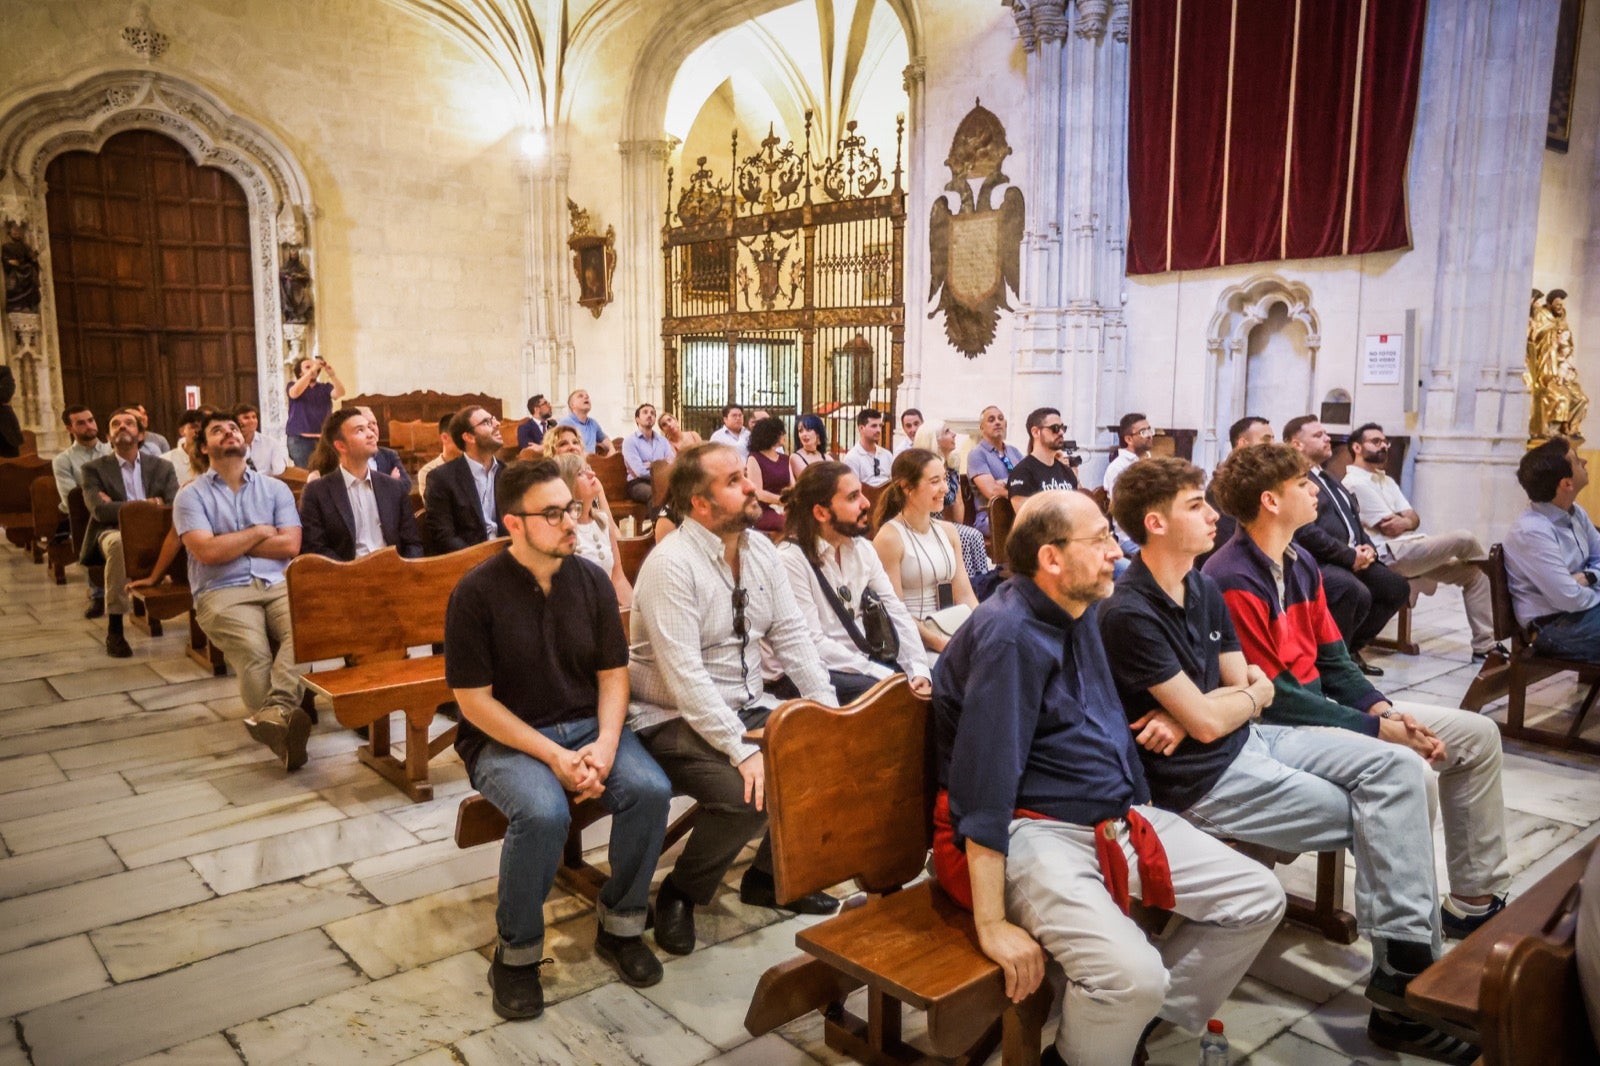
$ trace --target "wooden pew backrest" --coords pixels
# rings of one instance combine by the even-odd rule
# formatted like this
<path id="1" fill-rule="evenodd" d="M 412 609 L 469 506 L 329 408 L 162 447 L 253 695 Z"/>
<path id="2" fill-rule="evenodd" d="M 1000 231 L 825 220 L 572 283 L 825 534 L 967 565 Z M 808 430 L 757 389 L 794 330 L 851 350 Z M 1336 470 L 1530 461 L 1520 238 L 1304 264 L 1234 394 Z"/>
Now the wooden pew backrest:
<path id="1" fill-rule="evenodd" d="M 934 793 L 932 736 L 929 703 L 913 694 L 904 675 L 897 675 L 877 685 L 852 704 L 838 711 L 807 700 L 788 701 L 770 714 L 764 732 L 766 786 L 779 899 L 792 899 L 853 878 L 868 892 L 883 892 L 900 886 L 921 874 L 932 838 L 931 815 Z"/>
<path id="2" fill-rule="evenodd" d="M 172 508 L 158 501 L 131 501 L 122 507 L 119 513 L 119 524 L 122 534 L 125 567 L 129 581 L 149 577 L 168 532 L 172 527 Z M 187 571 L 181 550 L 169 571 L 175 584 L 187 585 Z"/>
<path id="3" fill-rule="evenodd" d="M 506 548 L 509 542 L 502 537 L 451 554 L 419 559 L 402 559 L 391 546 L 352 562 L 341 562 L 314 555 L 302 555 L 291 562 L 286 573 L 297 660 L 303 662 L 331 659 L 356 659 L 444 641 L 445 616 L 450 592 L 468 570 Z"/>
<path id="4" fill-rule="evenodd" d="M 618 546 L 621 563 L 624 574 L 630 584 L 636 584 L 639 572 L 655 541 L 653 533 L 634 537 L 619 537 Z"/>

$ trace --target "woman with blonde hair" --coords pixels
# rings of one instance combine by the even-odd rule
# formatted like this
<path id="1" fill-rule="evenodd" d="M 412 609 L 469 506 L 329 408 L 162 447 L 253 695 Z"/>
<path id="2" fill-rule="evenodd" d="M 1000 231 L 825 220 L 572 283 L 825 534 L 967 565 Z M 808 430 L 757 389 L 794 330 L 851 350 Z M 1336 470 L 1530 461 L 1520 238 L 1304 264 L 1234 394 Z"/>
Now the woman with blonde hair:
<path id="1" fill-rule="evenodd" d="M 945 466 L 946 490 L 940 509 L 953 508 L 949 516 L 956 524 L 964 521 L 963 504 L 959 490 L 959 451 L 960 437 L 941 419 L 923 421 L 914 438 L 913 447 L 927 451 L 941 459 Z"/>
<path id="2" fill-rule="evenodd" d="M 590 467 L 585 455 L 562 454 L 555 459 L 562 478 L 582 508 L 576 520 L 577 554 L 601 567 L 611 578 L 620 605 L 624 610 L 631 606 L 633 590 L 622 568 L 616 524 L 597 502 L 604 499 L 599 479 Z"/>
<path id="3" fill-rule="evenodd" d="M 979 605 L 962 558 L 960 539 L 953 525 L 939 520 L 947 486 L 945 461 L 932 451 L 912 446 L 894 459 L 889 483 L 878 502 L 873 524 L 877 530 L 873 543 L 893 587 L 917 625 L 926 650 L 940 653 L 965 617 Z"/>
<path id="4" fill-rule="evenodd" d="M 678 416 L 664 411 L 658 416 L 657 427 L 676 453 L 680 454 L 687 449 L 703 442 L 699 434 L 681 428 Z"/>
<path id="5" fill-rule="evenodd" d="M 556 458 L 562 455 L 585 455 L 582 436 L 574 426 L 562 424 L 555 427 L 547 433 L 542 443 L 543 455 L 547 458 Z"/>

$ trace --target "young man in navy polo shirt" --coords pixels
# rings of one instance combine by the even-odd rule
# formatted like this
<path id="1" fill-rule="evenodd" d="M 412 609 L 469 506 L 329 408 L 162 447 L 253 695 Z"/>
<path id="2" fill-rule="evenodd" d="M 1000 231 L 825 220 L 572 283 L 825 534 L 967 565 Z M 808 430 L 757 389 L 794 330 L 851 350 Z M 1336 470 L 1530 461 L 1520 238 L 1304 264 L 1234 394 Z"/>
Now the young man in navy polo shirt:
<path id="1" fill-rule="evenodd" d="M 663 977 L 661 964 L 643 940 L 651 878 L 661 850 L 671 789 L 666 776 L 625 725 L 628 697 L 628 649 L 609 575 L 576 553 L 576 507 L 554 461 L 514 462 L 503 471 L 496 488 L 511 546 L 464 575 L 449 600 L 445 639 L 447 681 L 462 712 L 456 744 L 475 787 L 510 820 L 501 857 L 497 923 L 500 939 L 489 974 L 495 1012 L 506 1018 L 534 1018 L 544 1009 L 539 969 L 552 960 L 544 958 L 543 903 L 554 883 L 570 820 L 567 797 L 598 798 L 613 816 L 609 853 L 612 873 L 597 899 L 600 920 L 595 949 L 633 987 L 653 985 Z"/>
<path id="2" fill-rule="evenodd" d="M 936 809 L 935 867 L 940 883 L 956 900 L 971 904 L 980 948 L 1003 968 L 1007 995 L 1017 1002 L 1035 991 L 1043 977 L 1046 952 L 1062 966 L 1067 976 L 1059 1033 L 1047 1059 L 1082 1066 L 1126 1066 L 1159 1015 L 1193 1031 L 1203 1028 L 1237 983 L 1283 914 L 1284 892 L 1272 873 L 1150 802 L 1149 788 L 1115 688 L 1098 628 L 1097 603 L 1111 594 L 1113 565 L 1122 553 L 1096 505 L 1082 493 L 1054 490 L 1031 496 L 1020 509 L 1006 549 L 1015 576 L 977 610 L 952 639 L 935 668 L 933 706 L 941 792 Z M 1129 892 L 1189 919 L 1156 947 L 1127 914 Z M 1129 866 L 1137 863 L 1138 887 L 1134 891 Z"/>
<path id="3" fill-rule="evenodd" d="M 1356 902 L 1358 926 L 1374 943 L 1374 972 L 1366 995 L 1385 1007 L 1402 1009 L 1405 984 L 1436 958 L 1440 944 L 1426 763 L 1411 750 L 1350 730 L 1300 728 L 1254 721 L 1273 703 L 1274 684 L 1258 666 L 1247 663 L 1217 583 L 1194 569 L 1195 558 L 1212 548 L 1218 516 L 1203 497 L 1204 473 L 1182 458 L 1153 458 L 1131 465 L 1122 473 L 1113 505 L 1116 522 L 1142 548 L 1099 616 L 1105 645 L 1118 649 L 1110 664 L 1156 803 L 1215 835 L 1294 852 L 1351 848 L 1357 861 Z M 1377 1043 L 1425 1054 L 1459 1054 L 1465 1047 L 1446 1035 L 1375 1008 L 1368 1028 Z M 1380 719 L 1364 718 L 1358 724 L 1376 726 Z"/>

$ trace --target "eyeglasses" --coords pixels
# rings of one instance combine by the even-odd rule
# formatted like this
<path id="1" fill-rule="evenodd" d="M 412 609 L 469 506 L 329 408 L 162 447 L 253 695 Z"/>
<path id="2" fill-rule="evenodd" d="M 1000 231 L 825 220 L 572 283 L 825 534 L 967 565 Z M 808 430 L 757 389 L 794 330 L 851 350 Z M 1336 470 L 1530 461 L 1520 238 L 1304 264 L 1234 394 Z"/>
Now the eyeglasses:
<path id="1" fill-rule="evenodd" d="M 1060 538 L 1049 543 L 1056 545 L 1071 543 L 1087 543 L 1098 544 L 1103 547 L 1119 546 L 1119 541 L 1109 528 L 1100 534 L 1082 537 L 1070 538 Z"/>
<path id="2" fill-rule="evenodd" d="M 1054 423 L 1039 427 L 1045 431 L 1054 434 L 1058 434 L 1064 432 L 1066 428 L 1065 423 Z"/>
<path id="3" fill-rule="evenodd" d="M 559 526 L 564 517 L 570 518 L 575 522 L 580 518 L 583 510 L 582 502 L 574 500 L 565 507 L 553 507 L 534 512 L 516 512 L 508 511 L 504 513 L 526 520 L 533 517 L 543 518 L 551 527 Z"/>
<path id="4" fill-rule="evenodd" d="M 494 416 L 490 415 L 483 420 L 472 423 L 471 428 L 475 429 L 499 425 L 500 420 Z"/>
<path id="5" fill-rule="evenodd" d="M 1133 434 L 1134 435 L 1142 437 L 1153 437 L 1155 434 L 1155 430 L 1151 427 L 1148 426 L 1141 429 L 1135 430 Z"/>

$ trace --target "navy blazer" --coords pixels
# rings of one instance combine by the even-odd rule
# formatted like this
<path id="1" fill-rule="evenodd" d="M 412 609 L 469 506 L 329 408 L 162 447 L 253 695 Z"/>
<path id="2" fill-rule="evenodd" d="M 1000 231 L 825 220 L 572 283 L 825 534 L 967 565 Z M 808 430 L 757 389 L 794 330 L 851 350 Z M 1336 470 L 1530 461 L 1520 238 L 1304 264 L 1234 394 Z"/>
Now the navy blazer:
<path id="1" fill-rule="evenodd" d="M 90 516 L 79 560 L 85 567 L 105 565 L 106 560 L 99 546 L 99 534 L 118 527 L 120 510 L 127 498 L 116 453 L 90 460 L 81 470 L 79 481 Z M 172 506 L 179 488 L 175 468 L 167 460 L 140 452 L 136 458 L 146 499 Z M 102 494 L 109 498 L 106 502 L 99 499 Z"/>
<path id="2" fill-rule="evenodd" d="M 429 526 L 430 554 L 441 555 L 484 542 L 488 539 L 473 473 L 467 465 L 470 461 L 464 454 L 441 465 L 428 475 L 425 499 L 425 520 Z M 496 536 L 506 536 L 506 529 L 497 515 Z"/>
<path id="3" fill-rule="evenodd" d="M 1361 522 L 1357 500 L 1338 479 L 1320 469 L 1313 469 L 1313 480 L 1319 489 L 1317 519 L 1295 531 L 1295 544 L 1302 546 L 1322 565 L 1336 565 L 1346 569 L 1353 569 L 1356 556 L 1355 548 L 1350 545 L 1350 529 L 1346 524 L 1347 519 L 1354 529 L 1356 546 L 1373 544 Z"/>
<path id="4" fill-rule="evenodd" d="M 413 481 L 396 451 L 380 445 L 372 463 L 373 467 L 376 472 L 399 482 L 408 494 L 413 489 Z"/>
<path id="5" fill-rule="evenodd" d="M 308 482 L 302 492 L 300 503 L 302 527 L 302 554 L 314 553 L 338 560 L 353 561 L 356 557 L 354 517 L 342 471 L 338 467 L 329 474 Z M 424 554 L 419 530 L 407 490 L 398 479 L 373 471 L 371 476 L 384 543 L 397 549 L 402 558 L 419 558 Z"/>

